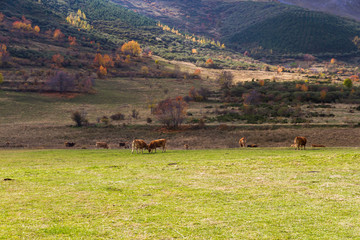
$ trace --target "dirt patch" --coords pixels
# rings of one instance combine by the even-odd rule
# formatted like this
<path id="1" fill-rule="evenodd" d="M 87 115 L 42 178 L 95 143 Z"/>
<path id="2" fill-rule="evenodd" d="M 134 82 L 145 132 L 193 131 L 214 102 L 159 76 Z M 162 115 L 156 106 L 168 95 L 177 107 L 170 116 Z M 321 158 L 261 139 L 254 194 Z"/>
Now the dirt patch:
<path id="1" fill-rule="evenodd" d="M 239 139 L 245 136 L 247 139 L 247 144 L 255 144 L 261 147 L 290 147 L 293 141 L 296 136 L 305 136 L 308 140 L 308 148 L 313 144 L 320 144 L 329 147 L 360 147 L 360 128 L 355 128 L 335 127 L 331 128 L 315 127 L 308 128 L 302 127 L 282 127 L 274 129 L 267 129 L 260 125 L 251 127 L 230 127 L 225 129 L 214 126 L 210 126 L 203 129 L 197 129 L 185 128 L 180 131 L 159 131 L 159 127 L 147 126 L 133 126 L 101 128 L 78 128 L 66 126 L 48 125 L 49 126 L 7 124 L 0 126 L 0 148 L 4 149 L 11 148 L 66 148 L 64 142 L 69 141 L 77 143 L 74 148 L 81 149 L 94 149 L 96 141 L 103 141 L 109 143 L 110 149 L 119 148 L 119 142 L 127 141 L 131 141 L 136 138 L 143 139 L 148 142 L 155 139 L 166 138 L 169 149 L 184 149 L 184 144 L 188 144 L 190 149 L 232 148 L 237 148 Z"/>

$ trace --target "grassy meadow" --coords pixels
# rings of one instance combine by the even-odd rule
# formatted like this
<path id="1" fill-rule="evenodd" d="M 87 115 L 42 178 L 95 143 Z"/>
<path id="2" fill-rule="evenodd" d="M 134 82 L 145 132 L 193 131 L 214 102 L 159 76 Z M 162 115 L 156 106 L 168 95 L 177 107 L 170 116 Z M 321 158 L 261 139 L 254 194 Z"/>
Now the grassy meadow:
<path id="1" fill-rule="evenodd" d="M 0 207 L 0 239 L 216 239 L 360 239 L 360 233 L 360 186 L 360 149 L 355 148 L 329 149 L 298 151 L 282 148 L 265 148 L 263 149 L 238 149 L 171 151 L 153 154 L 131 154 L 129 150 L 2 150 L 0 156 Z"/>

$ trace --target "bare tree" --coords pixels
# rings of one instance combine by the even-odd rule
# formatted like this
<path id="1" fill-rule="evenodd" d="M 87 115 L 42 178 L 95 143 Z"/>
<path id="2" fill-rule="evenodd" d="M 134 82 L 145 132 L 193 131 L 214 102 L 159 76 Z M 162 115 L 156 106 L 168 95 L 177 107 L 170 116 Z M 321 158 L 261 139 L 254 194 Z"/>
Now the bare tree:
<path id="1" fill-rule="evenodd" d="M 53 91 L 57 91 L 62 93 L 72 91 L 70 90 L 74 90 L 75 86 L 75 77 L 65 72 L 61 71 L 57 71 L 55 75 L 52 77 L 50 79 L 47 83 L 47 86 Z"/>
<path id="2" fill-rule="evenodd" d="M 187 105 L 183 99 L 183 98 L 179 96 L 173 99 L 169 98 L 159 102 L 154 112 L 157 117 L 158 117 L 158 120 L 168 128 L 176 128 L 180 125 L 181 125 L 184 120 L 186 116 L 186 111 Z"/>

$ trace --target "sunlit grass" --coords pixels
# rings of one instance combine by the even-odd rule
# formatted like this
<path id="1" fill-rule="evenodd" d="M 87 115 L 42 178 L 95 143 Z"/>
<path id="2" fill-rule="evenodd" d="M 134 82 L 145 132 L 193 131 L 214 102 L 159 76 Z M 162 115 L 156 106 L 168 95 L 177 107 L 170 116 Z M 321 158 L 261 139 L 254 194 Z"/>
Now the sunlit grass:
<path id="1" fill-rule="evenodd" d="M 230 149 L 226 150 L 170 151 L 165 153 L 149 154 L 132 154 L 128 151 L 108 150 L 52 150 L 30 151 L 0 151 L 0 195 L 0 239 L 52 239 L 56 238 L 85 239 L 167 239 L 172 238 L 205 239 L 333 239 L 360 238 L 360 225 L 358 221 L 360 213 L 360 181 L 359 172 L 360 149 L 334 149 L 299 151 L 280 149 Z M 13 180 L 4 181 L 5 177 Z"/>

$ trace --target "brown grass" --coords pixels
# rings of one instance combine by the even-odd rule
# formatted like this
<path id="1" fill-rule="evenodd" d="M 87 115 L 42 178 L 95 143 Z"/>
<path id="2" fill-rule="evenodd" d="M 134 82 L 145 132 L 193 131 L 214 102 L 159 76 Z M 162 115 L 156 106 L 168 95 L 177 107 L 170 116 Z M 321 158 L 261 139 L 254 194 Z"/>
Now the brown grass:
<path id="1" fill-rule="evenodd" d="M 162 131 L 161 128 L 153 126 L 127 126 L 123 127 L 119 126 L 113 127 L 93 127 L 77 128 L 66 126 L 30 124 L 25 125 L 21 124 L 4 124 L 0 126 L 0 148 L 64 148 L 64 142 L 69 141 L 76 142 L 76 148 L 95 148 L 96 141 L 103 141 L 109 143 L 111 148 L 119 148 L 118 142 L 131 141 L 135 138 L 141 138 L 148 142 L 154 139 L 163 138 L 167 138 L 169 149 L 183 149 L 184 144 L 189 144 L 191 149 L 232 148 L 237 148 L 239 138 L 245 136 L 248 144 L 256 144 L 260 147 L 289 147 L 293 142 L 294 137 L 299 135 L 304 136 L 308 139 L 308 148 L 313 144 L 322 144 L 328 147 L 355 147 L 359 146 L 360 138 L 360 128 L 323 128 L 319 127 L 309 128 L 295 128 L 283 127 L 274 129 L 260 126 L 255 126 L 250 128 L 229 126 L 225 129 L 217 126 L 209 126 L 203 129 L 184 128 L 179 130 L 171 131 Z"/>

